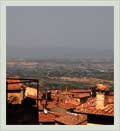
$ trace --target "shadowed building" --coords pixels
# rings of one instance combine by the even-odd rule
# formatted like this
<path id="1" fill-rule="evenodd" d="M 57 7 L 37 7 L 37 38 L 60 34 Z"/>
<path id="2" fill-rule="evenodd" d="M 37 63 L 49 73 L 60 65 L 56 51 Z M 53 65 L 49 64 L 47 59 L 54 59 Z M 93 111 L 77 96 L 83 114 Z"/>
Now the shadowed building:
<path id="1" fill-rule="evenodd" d="M 13 80 L 9 79 L 11 80 L 7 80 L 7 94 L 8 102 L 12 103 L 13 104 L 21 104 L 22 99 L 23 100 L 25 92 L 25 89 L 22 83 L 20 83 L 20 80 Z"/>

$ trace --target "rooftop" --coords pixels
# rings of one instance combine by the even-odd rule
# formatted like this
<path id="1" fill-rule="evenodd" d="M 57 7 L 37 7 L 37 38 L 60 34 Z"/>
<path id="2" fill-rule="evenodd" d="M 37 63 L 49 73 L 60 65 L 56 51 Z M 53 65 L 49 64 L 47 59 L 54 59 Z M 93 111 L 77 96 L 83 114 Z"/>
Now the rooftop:
<path id="1" fill-rule="evenodd" d="M 39 112 L 39 122 L 55 122 L 55 115 L 48 113 L 46 114 L 42 112 Z"/>
<path id="2" fill-rule="evenodd" d="M 66 109 L 76 108 L 75 107 L 77 106 L 75 104 L 69 103 L 59 103 L 59 107 Z"/>
<path id="3" fill-rule="evenodd" d="M 85 103 L 77 107 L 76 106 L 75 112 L 79 113 L 90 114 L 100 115 L 107 116 L 114 116 L 114 104 L 108 104 L 103 108 L 105 109 L 96 109 L 95 104 L 96 99 L 94 98 L 93 98 L 89 100 Z"/>
<path id="4" fill-rule="evenodd" d="M 17 82 L 20 82 L 20 80 L 16 80 L 12 79 L 11 80 L 7 80 L 8 86 L 8 90 L 20 90 L 22 85 L 23 84 Z M 9 84 L 11 83 L 15 83 L 17 84 Z"/>
<path id="5" fill-rule="evenodd" d="M 69 90 L 69 92 L 74 93 L 84 93 L 89 92 L 90 94 L 91 90 L 89 89 L 71 89 L 73 90 Z"/>
<path id="6" fill-rule="evenodd" d="M 87 116 L 85 115 L 76 115 L 78 114 L 74 115 L 70 114 L 66 114 L 64 115 L 63 115 L 59 117 L 58 116 L 55 120 L 58 122 L 62 123 L 66 125 L 76 125 L 81 123 L 87 120 Z"/>
<path id="7" fill-rule="evenodd" d="M 90 93 L 81 93 L 80 94 L 76 94 L 73 96 L 79 98 L 90 97 Z"/>
<path id="8" fill-rule="evenodd" d="M 51 102 L 47 102 L 47 108 L 51 109 L 52 108 L 56 107 L 56 102 L 54 101 L 49 101 Z"/>

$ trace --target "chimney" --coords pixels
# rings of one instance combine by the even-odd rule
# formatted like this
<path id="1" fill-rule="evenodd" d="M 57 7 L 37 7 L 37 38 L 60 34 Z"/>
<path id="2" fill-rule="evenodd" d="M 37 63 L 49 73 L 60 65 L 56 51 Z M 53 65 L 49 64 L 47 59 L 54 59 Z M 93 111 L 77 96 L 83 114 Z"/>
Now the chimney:
<path id="1" fill-rule="evenodd" d="M 96 99 L 96 109 L 104 109 L 105 103 L 105 94 L 100 92 L 97 92 Z"/>
<path id="2" fill-rule="evenodd" d="M 106 100 L 105 93 L 108 89 L 108 85 L 102 84 L 97 84 L 97 88 L 96 101 L 96 109 L 104 109 L 105 105 L 107 104 L 105 98 Z"/>

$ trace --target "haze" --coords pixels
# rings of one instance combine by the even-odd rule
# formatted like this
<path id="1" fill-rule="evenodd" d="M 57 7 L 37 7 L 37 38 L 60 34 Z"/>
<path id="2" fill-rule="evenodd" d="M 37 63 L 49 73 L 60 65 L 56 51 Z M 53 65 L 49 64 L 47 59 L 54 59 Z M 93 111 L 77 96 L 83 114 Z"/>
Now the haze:
<path id="1" fill-rule="evenodd" d="M 45 6 L 41 7 L 40 6 L 34 7 L 26 7 L 24 6 L 12 7 L 8 6 L 7 9 L 7 31 L 7 58 L 54 58 L 61 57 L 59 58 L 72 57 L 113 57 L 114 33 L 114 14 L 113 7 L 107 6 L 102 7 L 102 6 L 91 7 L 87 6 L 67 7 L 49 7 Z"/>

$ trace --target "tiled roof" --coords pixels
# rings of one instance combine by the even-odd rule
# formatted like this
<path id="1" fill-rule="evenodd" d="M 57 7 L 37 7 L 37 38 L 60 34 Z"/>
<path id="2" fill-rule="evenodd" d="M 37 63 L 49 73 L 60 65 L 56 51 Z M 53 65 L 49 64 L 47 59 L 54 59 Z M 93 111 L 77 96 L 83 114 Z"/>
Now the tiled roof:
<path id="1" fill-rule="evenodd" d="M 52 99 L 56 101 L 59 99 L 59 95 L 55 95 L 57 96 L 52 96 Z"/>
<path id="2" fill-rule="evenodd" d="M 60 112 L 58 113 L 66 114 L 66 110 L 63 108 L 56 106 L 58 107 L 55 107 L 49 110 L 52 112 Z"/>
<path id="3" fill-rule="evenodd" d="M 41 102 L 42 105 L 44 105 L 48 102 L 47 101 L 43 99 Z"/>
<path id="4" fill-rule="evenodd" d="M 103 116 L 114 116 L 114 104 L 108 104 L 103 108 L 105 109 L 96 109 L 95 105 L 95 101 L 97 100 L 94 99 L 92 99 L 83 104 L 77 107 L 76 106 L 75 112 L 83 113 L 88 114 L 105 115 Z"/>
<path id="5" fill-rule="evenodd" d="M 43 106 L 39 101 L 38 103 L 38 108 L 39 110 L 43 110 Z"/>
<path id="6" fill-rule="evenodd" d="M 64 115 L 65 113 L 54 111 L 50 111 L 50 113 L 56 116 L 56 117 Z"/>
<path id="7" fill-rule="evenodd" d="M 42 112 L 39 112 L 39 122 L 55 122 L 55 115 L 51 114 L 50 113 L 46 114 Z"/>
<path id="8" fill-rule="evenodd" d="M 69 92 L 74 93 L 82 93 L 91 92 L 91 90 L 89 89 L 72 89 L 74 90 L 69 90 Z"/>
<path id="9" fill-rule="evenodd" d="M 63 91 L 62 93 L 61 91 L 61 95 L 72 95 L 73 93 L 67 91 Z"/>
<path id="10" fill-rule="evenodd" d="M 74 97 L 80 98 L 89 97 L 90 95 L 90 93 L 81 93 L 79 94 L 75 94 Z"/>
<path id="11" fill-rule="evenodd" d="M 48 109 L 56 107 L 56 103 L 53 101 L 49 102 L 47 102 L 47 108 L 50 108 Z"/>
<path id="12" fill-rule="evenodd" d="M 38 105 L 40 110 L 43 110 L 43 105 L 44 105 L 48 106 L 46 108 L 50 109 L 56 107 L 56 102 L 55 101 L 51 101 L 41 100 L 41 103 L 40 101 Z"/>
<path id="13" fill-rule="evenodd" d="M 20 80 L 7 80 L 8 86 L 8 90 L 20 90 L 22 85 L 21 83 L 11 84 L 10 83 L 20 82 Z"/>
<path id="14" fill-rule="evenodd" d="M 76 108 L 75 107 L 77 106 L 75 104 L 69 103 L 59 103 L 59 107 L 66 109 Z"/>
<path id="15" fill-rule="evenodd" d="M 67 115 L 63 115 L 61 116 L 56 118 L 55 120 L 58 122 L 62 123 L 66 125 L 76 125 L 81 123 L 87 120 L 87 116 L 85 115 L 79 115 L 65 114 Z"/>

